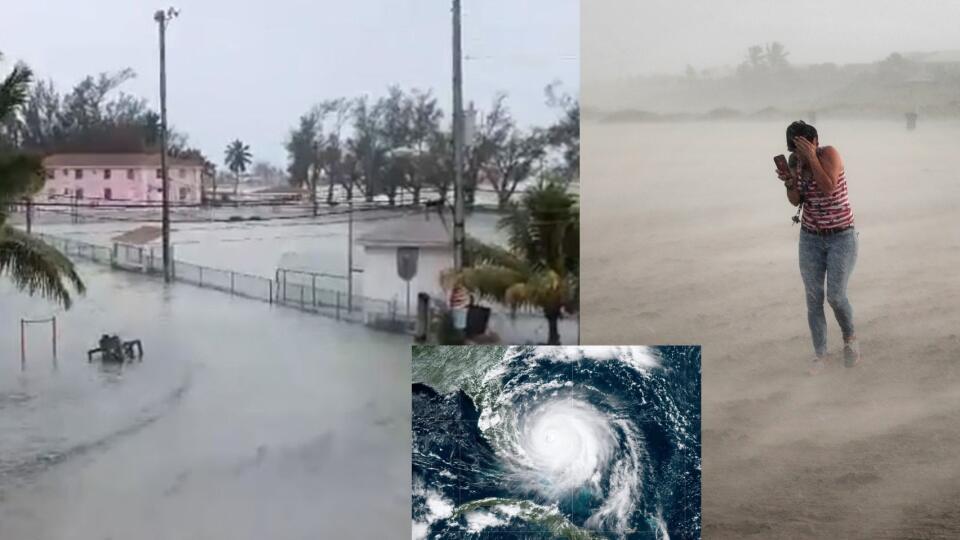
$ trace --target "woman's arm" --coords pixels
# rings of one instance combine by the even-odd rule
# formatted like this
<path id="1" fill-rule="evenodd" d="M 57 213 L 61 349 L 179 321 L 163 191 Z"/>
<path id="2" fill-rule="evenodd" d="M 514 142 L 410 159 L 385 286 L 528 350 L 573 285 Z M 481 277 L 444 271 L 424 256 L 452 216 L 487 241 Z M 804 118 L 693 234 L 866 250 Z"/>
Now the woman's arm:
<path id="1" fill-rule="evenodd" d="M 839 176 L 843 166 L 842 160 L 838 151 L 830 146 L 823 147 L 821 153 L 817 154 L 815 145 L 798 136 L 795 140 L 798 150 L 803 155 L 804 161 L 811 169 L 817 188 L 825 194 L 832 194 L 836 189 L 839 182 Z"/>
<path id="2" fill-rule="evenodd" d="M 776 171 L 777 175 L 784 184 L 788 201 L 794 206 L 798 206 L 801 201 L 801 197 L 795 176 L 791 173 L 787 174 L 782 173 L 778 168 Z M 788 164 L 791 171 L 795 170 L 796 159 L 795 155 L 791 154 Z"/>
<path id="3" fill-rule="evenodd" d="M 787 185 L 786 190 L 788 201 L 795 207 L 799 205 L 801 201 L 801 196 L 796 186 L 794 185 Z"/>

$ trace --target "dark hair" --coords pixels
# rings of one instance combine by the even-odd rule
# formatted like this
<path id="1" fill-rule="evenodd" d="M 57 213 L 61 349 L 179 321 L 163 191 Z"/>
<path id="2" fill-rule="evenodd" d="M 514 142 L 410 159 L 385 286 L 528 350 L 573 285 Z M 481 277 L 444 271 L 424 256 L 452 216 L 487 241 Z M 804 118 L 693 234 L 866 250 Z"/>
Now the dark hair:
<path id="1" fill-rule="evenodd" d="M 815 127 L 802 121 L 795 121 L 788 126 L 786 130 L 786 137 L 787 147 L 789 151 L 794 152 L 796 149 L 795 145 L 793 141 L 794 137 L 800 136 L 812 142 L 819 136 Z"/>

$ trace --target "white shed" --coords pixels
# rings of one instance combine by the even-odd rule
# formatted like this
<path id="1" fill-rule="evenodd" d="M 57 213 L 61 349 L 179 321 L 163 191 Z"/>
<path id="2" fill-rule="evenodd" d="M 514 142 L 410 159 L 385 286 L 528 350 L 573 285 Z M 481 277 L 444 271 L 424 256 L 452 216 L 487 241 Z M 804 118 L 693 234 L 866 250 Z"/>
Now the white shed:
<path id="1" fill-rule="evenodd" d="M 409 316 L 415 316 L 417 293 L 424 292 L 436 298 L 445 295 L 440 283 L 440 273 L 453 267 L 452 232 L 437 215 L 423 214 L 385 222 L 357 238 L 357 243 L 363 247 L 363 261 L 362 288 L 364 296 L 394 303 L 399 316 L 407 314 L 409 297 Z M 400 275 L 405 269 L 411 276 L 409 282 Z"/>

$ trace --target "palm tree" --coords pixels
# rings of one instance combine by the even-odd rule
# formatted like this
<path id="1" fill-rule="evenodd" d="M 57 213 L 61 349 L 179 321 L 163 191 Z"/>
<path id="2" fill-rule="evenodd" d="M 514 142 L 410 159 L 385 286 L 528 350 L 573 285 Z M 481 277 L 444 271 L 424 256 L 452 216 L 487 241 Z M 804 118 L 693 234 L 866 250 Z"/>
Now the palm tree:
<path id="1" fill-rule="evenodd" d="M 54 248 L 6 223 L 7 209 L 10 204 L 28 197 L 42 188 L 44 177 L 41 160 L 37 156 L 20 153 L 15 150 L 0 150 L 0 275 L 7 275 L 20 290 L 25 290 L 32 295 L 37 293 L 69 309 L 73 301 L 66 282 L 70 282 L 79 295 L 85 293 L 85 287 L 72 262 Z M 26 66 L 18 65 L 0 84 L 0 124 L 15 120 L 18 109 L 23 106 L 33 74 Z"/>
<path id="2" fill-rule="evenodd" d="M 564 312 L 576 312 L 579 306 L 579 210 L 576 196 L 567 192 L 562 181 L 544 181 L 527 191 L 520 203 L 510 203 L 508 212 L 499 222 L 498 227 L 508 233 L 508 247 L 482 243 L 470 237 L 466 247 L 466 267 L 459 273 L 451 271 L 444 274 L 444 281 L 447 286 L 461 285 L 476 295 L 513 308 L 532 308 L 542 310 L 549 326 L 549 345 L 560 345 L 558 322 Z"/>
<path id="3" fill-rule="evenodd" d="M 764 55 L 768 66 L 775 71 L 781 71 L 787 68 L 789 64 L 787 57 L 789 54 L 785 49 L 784 45 L 778 42 L 773 42 L 766 45 Z"/>
<path id="4" fill-rule="evenodd" d="M 225 151 L 225 164 L 230 171 L 235 174 L 234 198 L 236 198 L 238 190 L 240 175 L 252 161 L 252 155 L 248 146 L 238 139 L 228 145 Z"/>

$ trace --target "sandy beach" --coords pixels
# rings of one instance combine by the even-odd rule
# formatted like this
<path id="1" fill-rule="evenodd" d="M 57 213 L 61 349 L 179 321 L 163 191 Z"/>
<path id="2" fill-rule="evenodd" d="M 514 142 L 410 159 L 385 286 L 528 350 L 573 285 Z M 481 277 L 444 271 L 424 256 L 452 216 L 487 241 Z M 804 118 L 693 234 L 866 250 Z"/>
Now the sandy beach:
<path id="1" fill-rule="evenodd" d="M 817 123 L 822 143 L 836 146 L 843 155 L 861 247 L 849 291 L 864 358 L 861 367 L 845 369 L 839 356 L 841 338 L 829 306 L 830 350 L 839 360 L 816 378 L 805 374 L 812 352 L 797 258 L 798 227 L 789 222 L 793 213 L 773 172 L 772 156 L 784 152 L 784 122 L 601 124 L 584 121 L 582 339 L 587 344 L 703 344 L 703 538 L 907 538 L 960 538 L 960 293 L 960 174 L 950 159 L 960 138 L 960 124 L 926 122 L 910 133 L 899 122 L 822 120 Z"/>

